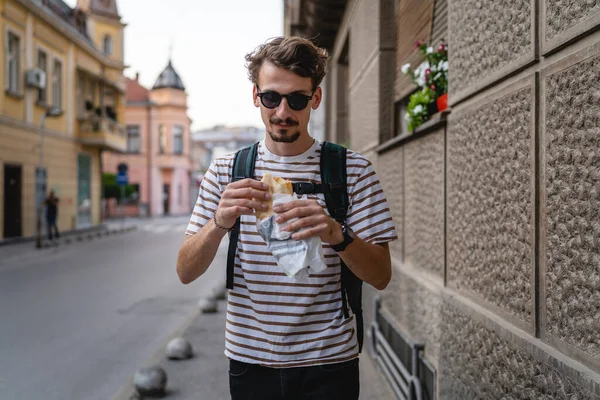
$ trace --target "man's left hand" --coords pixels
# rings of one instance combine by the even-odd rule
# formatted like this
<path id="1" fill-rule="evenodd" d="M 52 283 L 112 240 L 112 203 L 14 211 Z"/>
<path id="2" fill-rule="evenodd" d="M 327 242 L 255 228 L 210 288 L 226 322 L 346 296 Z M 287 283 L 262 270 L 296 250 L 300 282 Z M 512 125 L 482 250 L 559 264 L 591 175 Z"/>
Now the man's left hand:
<path id="1" fill-rule="evenodd" d="M 288 224 L 283 230 L 290 232 L 295 232 L 291 238 L 295 240 L 301 240 L 316 236 L 320 237 L 321 241 L 334 245 L 343 242 L 343 234 L 340 225 L 332 218 L 328 216 L 316 200 L 296 200 L 278 206 L 274 208 L 274 212 L 279 214 L 276 218 L 277 223 L 282 224 L 295 218 L 299 219 Z"/>

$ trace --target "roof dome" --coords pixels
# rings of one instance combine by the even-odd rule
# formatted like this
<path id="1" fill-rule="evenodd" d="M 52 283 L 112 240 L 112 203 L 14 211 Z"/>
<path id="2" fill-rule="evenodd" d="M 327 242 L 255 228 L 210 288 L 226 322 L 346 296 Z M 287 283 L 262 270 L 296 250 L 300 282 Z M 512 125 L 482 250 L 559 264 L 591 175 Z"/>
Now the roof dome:
<path id="1" fill-rule="evenodd" d="M 186 91 L 182 81 L 180 77 L 173 67 L 170 59 L 167 67 L 163 70 L 157 79 L 152 89 L 169 88 L 182 90 Z"/>

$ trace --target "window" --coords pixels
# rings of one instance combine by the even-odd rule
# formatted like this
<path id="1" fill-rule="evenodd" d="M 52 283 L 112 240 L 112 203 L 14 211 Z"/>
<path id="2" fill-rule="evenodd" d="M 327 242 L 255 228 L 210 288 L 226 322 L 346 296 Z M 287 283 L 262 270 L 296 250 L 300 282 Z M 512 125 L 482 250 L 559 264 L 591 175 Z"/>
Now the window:
<path id="1" fill-rule="evenodd" d="M 179 125 L 175 125 L 174 127 L 173 125 L 173 150 L 174 154 L 183 154 L 183 127 Z"/>
<path id="2" fill-rule="evenodd" d="M 103 50 L 106 55 L 112 55 L 113 53 L 113 41 L 111 36 L 109 35 L 105 35 L 103 41 Z"/>
<path id="3" fill-rule="evenodd" d="M 403 99 L 395 103 L 394 110 L 394 136 L 399 136 L 407 132 L 408 132 L 408 123 L 406 119 L 407 113 L 407 109 L 410 98 L 410 94 Z"/>
<path id="4" fill-rule="evenodd" d="M 140 129 L 139 125 L 127 125 L 127 148 L 128 152 L 133 153 L 140 153 Z"/>
<path id="5" fill-rule="evenodd" d="M 163 124 L 159 125 L 159 152 L 160 154 L 164 154 L 166 150 L 166 136 L 165 127 Z"/>
<path id="6" fill-rule="evenodd" d="M 78 117 L 82 117 L 85 113 L 84 94 L 83 95 L 85 81 L 84 77 L 81 73 L 77 73 L 77 84 L 76 91 L 77 99 L 76 97 L 77 105 L 77 113 Z"/>
<path id="7" fill-rule="evenodd" d="M 37 65 L 38 68 L 44 71 L 47 76 L 48 69 L 47 60 L 47 55 L 43 50 L 38 50 Z M 42 89 L 38 90 L 37 98 L 37 102 L 41 104 L 47 104 L 47 85 Z"/>
<path id="8" fill-rule="evenodd" d="M 54 60 L 54 64 L 52 80 L 53 101 L 52 105 L 57 108 L 62 109 L 62 63 L 58 60 Z"/>
<path id="9" fill-rule="evenodd" d="M 20 37 L 11 32 L 8 32 L 7 42 L 6 67 L 6 90 L 13 93 L 19 93 L 20 61 Z"/>
<path id="10" fill-rule="evenodd" d="M 88 79 L 85 80 L 85 88 L 84 92 L 85 98 L 85 107 L 86 111 L 93 111 L 94 107 L 96 90 L 96 81 L 92 80 L 88 78 Z"/>

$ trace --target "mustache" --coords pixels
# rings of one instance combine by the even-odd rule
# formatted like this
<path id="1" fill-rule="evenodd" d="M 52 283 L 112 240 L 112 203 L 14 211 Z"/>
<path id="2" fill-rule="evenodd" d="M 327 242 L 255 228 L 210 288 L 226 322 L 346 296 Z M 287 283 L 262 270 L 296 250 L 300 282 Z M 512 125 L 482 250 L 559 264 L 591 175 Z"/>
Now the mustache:
<path id="1" fill-rule="evenodd" d="M 298 122 L 290 118 L 285 119 L 285 120 L 278 118 L 273 118 L 268 121 L 272 124 L 284 124 L 292 126 L 298 125 Z"/>

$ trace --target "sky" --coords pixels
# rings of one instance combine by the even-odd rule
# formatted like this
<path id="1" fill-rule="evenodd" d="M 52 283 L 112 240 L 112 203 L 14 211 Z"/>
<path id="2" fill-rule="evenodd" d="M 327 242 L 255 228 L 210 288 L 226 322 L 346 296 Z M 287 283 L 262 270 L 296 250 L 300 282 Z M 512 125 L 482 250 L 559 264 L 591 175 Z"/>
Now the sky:
<path id="1" fill-rule="evenodd" d="M 271 37 L 283 35 L 283 0 L 117 0 L 117 6 L 123 22 L 127 24 L 125 28 L 125 75 L 133 79 L 138 71 L 140 83 L 150 89 L 159 74 L 167 66 L 171 42 L 173 46 L 172 55 L 173 65 L 182 79 L 188 94 L 188 114 L 192 120 L 192 131 L 213 127 L 218 124 L 233 126 L 246 125 L 261 127 L 260 111 L 252 103 L 252 87 L 247 75 L 244 56 Z M 73 8 L 78 0 L 64 0 Z"/>

